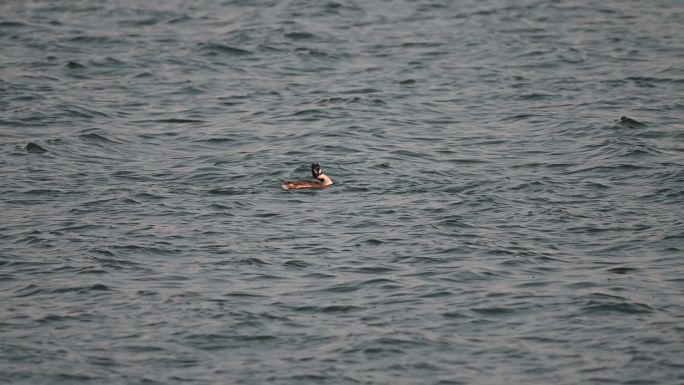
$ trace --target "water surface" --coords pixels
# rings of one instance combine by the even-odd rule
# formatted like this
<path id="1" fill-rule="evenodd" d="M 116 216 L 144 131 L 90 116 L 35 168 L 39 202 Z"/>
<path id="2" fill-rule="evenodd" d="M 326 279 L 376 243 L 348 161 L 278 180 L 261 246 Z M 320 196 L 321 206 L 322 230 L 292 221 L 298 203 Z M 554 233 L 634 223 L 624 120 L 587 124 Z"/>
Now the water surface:
<path id="1" fill-rule="evenodd" d="M 684 248 L 684 58 L 682 2 L 507 1 L 264 1 L 188 1 L 33 1 L 0 3 L 0 212 L 0 378 L 11 384 L 355 384 L 681 384 L 684 380 L 684 270 L 681 259 Z M 336 183 L 325 191 L 291 192 L 280 189 L 280 180 L 306 178 L 314 160 Z"/>

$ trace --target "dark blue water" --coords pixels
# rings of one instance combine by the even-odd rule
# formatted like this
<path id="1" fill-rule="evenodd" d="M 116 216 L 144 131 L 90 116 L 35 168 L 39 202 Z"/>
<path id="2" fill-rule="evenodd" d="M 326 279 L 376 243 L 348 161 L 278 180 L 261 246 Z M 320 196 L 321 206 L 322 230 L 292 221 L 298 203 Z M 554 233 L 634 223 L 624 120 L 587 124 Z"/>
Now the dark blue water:
<path id="1" fill-rule="evenodd" d="M 680 1 L 261 1 L 4 1 L 0 7 L 0 383 L 25 384 L 683 384 L 684 373 L 684 3 Z M 324 191 L 282 191 L 281 180 L 310 178 L 309 163 L 318 162 L 335 184 Z"/>

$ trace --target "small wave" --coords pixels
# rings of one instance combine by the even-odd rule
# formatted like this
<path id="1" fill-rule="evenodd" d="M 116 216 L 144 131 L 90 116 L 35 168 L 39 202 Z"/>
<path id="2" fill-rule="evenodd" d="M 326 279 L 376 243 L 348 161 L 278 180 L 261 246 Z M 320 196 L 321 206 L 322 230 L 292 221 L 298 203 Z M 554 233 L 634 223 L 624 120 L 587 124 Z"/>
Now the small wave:
<path id="1" fill-rule="evenodd" d="M 100 117 L 110 117 L 110 115 L 104 112 L 96 110 L 92 108 L 87 108 L 83 106 L 70 103 L 67 103 L 56 106 L 60 111 L 60 113 L 69 118 L 83 118 L 88 119 Z"/>
<path id="2" fill-rule="evenodd" d="M 356 291 L 361 289 L 362 287 L 355 282 L 351 282 L 349 283 L 342 283 L 333 285 L 319 290 L 319 292 L 324 293 L 344 293 Z"/>
<path id="3" fill-rule="evenodd" d="M 379 265 L 377 266 L 370 266 L 354 267 L 350 267 L 339 269 L 341 270 L 354 273 L 370 274 L 375 275 L 379 274 L 388 273 L 396 270 L 396 267 L 384 266 Z"/>
<path id="4" fill-rule="evenodd" d="M 208 194 L 217 195 L 231 196 L 247 194 L 248 193 L 245 189 L 225 187 L 226 188 L 213 188 L 207 191 Z"/>
<path id="5" fill-rule="evenodd" d="M 533 101 L 542 100 L 553 98 L 559 96 L 554 94 L 540 93 L 527 93 L 529 94 L 525 94 L 514 97 L 519 100 L 529 101 Z"/>
<path id="6" fill-rule="evenodd" d="M 469 318 L 469 317 L 462 312 L 458 311 L 448 311 L 448 312 L 441 313 L 443 317 L 448 318 L 460 319 Z"/>
<path id="7" fill-rule="evenodd" d="M 504 122 L 509 121 L 517 121 L 526 120 L 532 118 L 540 117 L 543 115 L 533 114 L 515 114 L 517 115 L 508 116 L 501 119 L 499 120 Z"/>
<path id="8" fill-rule="evenodd" d="M 0 28 L 12 28 L 27 27 L 28 25 L 24 23 L 15 21 L 0 21 Z"/>
<path id="9" fill-rule="evenodd" d="M 87 231 L 96 230 L 100 229 L 104 227 L 103 225 L 95 224 L 72 224 L 64 227 L 56 228 L 55 231 L 62 232 L 76 232 L 81 233 Z"/>
<path id="10" fill-rule="evenodd" d="M 297 111 L 288 115 L 289 116 L 303 116 L 316 115 L 321 113 L 325 111 L 322 110 L 313 108 L 315 109 L 305 109 Z"/>
<path id="11" fill-rule="evenodd" d="M 317 104 L 322 105 L 338 104 L 345 103 L 357 103 L 362 101 L 363 99 L 359 97 L 351 97 L 347 98 L 343 97 L 328 97 L 318 101 Z"/>
<path id="12" fill-rule="evenodd" d="M 306 261 L 297 259 L 295 260 L 290 260 L 286 261 L 283 265 L 287 267 L 298 268 L 306 268 L 312 266 L 312 264 Z"/>
<path id="13" fill-rule="evenodd" d="M 264 295 L 247 292 L 241 291 L 237 292 L 231 292 L 223 294 L 224 297 L 235 298 L 266 298 L 269 296 Z"/>
<path id="14" fill-rule="evenodd" d="M 215 137 L 217 138 L 212 138 L 195 140 L 194 142 L 205 143 L 209 143 L 214 144 L 214 143 L 218 144 L 225 143 L 234 142 L 237 140 L 233 138 L 219 137 Z"/>
<path id="15" fill-rule="evenodd" d="M 299 47 L 294 50 L 302 56 L 306 57 L 326 59 L 334 59 L 338 57 L 338 55 L 331 53 L 321 49 L 303 47 Z M 319 71 L 323 68 L 318 68 Z"/>
<path id="16" fill-rule="evenodd" d="M 91 43 L 99 45 L 116 44 L 121 44 L 126 42 L 118 37 L 112 36 L 91 36 L 81 35 L 77 36 L 67 39 L 71 42 L 84 43 Z"/>
<path id="17" fill-rule="evenodd" d="M 32 296 L 38 294 L 44 293 L 47 290 L 43 288 L 33 284 L 30 284 L 19 288 L 14 291 L 15 292 L 15 296 L 20 298 Z"/>
<path id="18" fill-rule="evenodd" d="M 41 288 L 37 286 L 33 285 L 29 285 L 23 288 L 22 288 L 21 292 L 23 292 L 21 296 L 29 296 L 41 293 L 62 294 L 71 293 L 73 292 L 81 294 L 91 292 L 108 291 L 112 290 L 106 285 L 102 284 L 92 284 L 94 285 L 78 286 L 65 287 L 51 288 L 53 289 L 45 288 Z"/>
<path id="19" fill-rule="evenodd" d="M 353 89 L 339 92 L 342 94 L 366 94 L 377 93 L 381 92 L 380 90 L 373 88 L 362 88 L 358 89 Z"/>
<path id="20" fill-rule="evenodd" d="M 151 200 L 155 201 L 165 199 L 166 197 L 164 196 L 151 193 L 147 192 L 141 192 L 136 194 L 133 196 L 137 199 L 144 200 Z"/>
<path id="21" fill-rule="evenodd" d="M 581 309 L 583 312 L 591 314 L 599 314 L 597 315 L 614 313 L 629 314 L 640 314 L 653 313 L 654 309 L 647 305 L 639 303 L 620 302 L 618 303 L 600 303 L 593 301 L 591 301 Z"/>
<path id="22" fill-rule="evenodd" d="M 158 119 L 146 121 L 142 121 L 145 122 L 149 122 L 168 123 L 204 123 L 207 121 L 195 119 L 173 118 L 169 118 L 167 119 Z"/>
<path id="23" fill-rule="evenodd" d="M 24 194 L 33 195 L 60 195 L 65 193 L 66 192 L 58 189 L 30 189 L 25 191 L 24 190 Z"/>
<path id="24" fill-rule="evenodd" d="M 91 257 L 93 261 L 103 268 L 107 269 L 116 270 L 120 270 L 139 269 L 142 267 L 139 263 L 118 258 L 113 257 L 113 253 L 111 257 L 97 257 L 95 256 Z"/>
<path id="25" fill-rule="evenodd" d="M 417 41 L 413 42 L 405 42 L 400 45 L 403 48 L 430 48 L 441 47 L 445 44 L 438 42 L 420 41 Z"/>
<path id="26" fill-rule="evenodd" d="M 613 127 L 630 128 L 642 128 L 647 126 L 646 124 L 634 119 L 627 116 L 621 116 L 614 125 Z"/>
<path id="27" fill-rule="evenodd" d="M 566 171 L 571 174 L 582 173 L 600 173 L 611 174 L 617 172 L 619 173 L 624 172 L 639 170 L 649 169 L 654 168 L 649 166 L 626 163 L 618 163 L 620 164 L 608 165 L 602 165 L 570 169 Z"/>
<path id="28" fill-rule="evenodd" d="M 125 67 L 127 63 L 123 61 L 113 57 L 105 57 L 104 59 L 98 60 L 93 60 L 89 61 L 89 65 L 93 66 L 94 67 L 103 67 L 107 68 L 114 67 Z"/>
<path id="29" fill-rule="evenodd" d="M 451 163 L 458 164 L 482 164 L 491 163 L 490 161 L 485 159 L 465 158 L 459 158 L 457 159 L 449 159 L 450 164 Z"/>
<path id="30" fill-rule="evenodd" d="M 430 155 L 423 153 L 411 151 L 409 150 L 402 149 L 400 150 L 395 150 L 390 152 L 390 154 L 396 157 L 397 159 L 410 158 L 426 159 L 430 157 Z"/>
<path id="31" fill-rule="evenodd" d="M 160 15 L 155 15 L 155 16 L 134 20 L 122 20 L 117 23 L 123 28 L 131 26 L 134 27 L 143 27 L 152 26 L 159 23 L 163 21 L 163 17 Z"/>
<path id="32" fill-rule="evenodd" d="M 616 268 L 611 268 L 607 270 L 608 272 L 616 274 L 626 274 L 631 273 L 636 271 L 638 269 L 627 267 L 614 267 Z"/>
<path id="33" fill-rule="evenodd" d="M 385 278 L 374 278 L 359 283 L 360 286 L 365 287 L 375 287 L 382 290 L 394 290 L 402 288 L 403 286 L 402 284 L 394 280 Z"/>
<path id="34" fill-rule="evenodd" d="M 166 23 L 171 24 L 177 24 L 186 22 L 194 20 L 194 18 L 186 14 L 183 14 L 183 15 L 176 17 L 171 18 L 166 21 Z"/>
<path id="35" fill-rule="evenodd" d="M 100 143 L 105 143 L 120 144 L 120 143 L 107 138 L 101 134 L 95 133 L 86 133 L 78 135 L 80 138 L 89 141 Z"/>
<path id="36" fill-rule="evenodd" d="M 316 309 L 318 312 L 325 313 L 347 313 L 362 310 L 362 308 L 358 306 L 350 305 L 330 305 L 326 306 L 323 306 Z"/>
<path id="37" fill-rule="evenodd" d="M 378 239 L 370 238 L 372 239 L 367 239 L 360 242 L 355 245 L 356 246 L 361 246 L 365 245 L 376 246 L 383 244 L 383 241 Z"/>
<path id="38" fill-rule="evenodd" d="M 516 312 L 515 309 L 508 308 L 502 307 L 481 307 L 479 308 L 471 308 L 472 311 L 479 314 L 489 316 L 501 316 L 510 315 Z"/>
<path id="39" fill-rule="evenodd" d="M 288 33 L 284 34 L 285 37 L 292 40 L 309 40 L 317 38 L 315 37 L 317 36 L 312 33 L 306 32 L 290 32 L 292 33 Z"/>
<path id="40" fill-rule="evenodd" d="M 191 334 L 184 338 L 184 343 L 196 349 L 200 349 L 206 351 L 214 351 L 228 349 L 234 349 L 240 346 L 249 347 L 255 344 L 261 344 L 265 346 L 270 343 L 274 343 L 280 340 L 278 337 L 273 335 L 242 335 L 218 333 L 200 333 L 196 334 Z M 193 361 L 192 366 L 197 365 Z"/>
<path id="41" fill-rule="evenodd" d="M 254 257 L 249 257 L 251 258 L 246 258 L 238 260 L 236 264 L 249 265 L 257 265 L 262 266 L 269 265 L 269 263 L 261 259 Z"/>
<path id="42" fill-rule="evenodd" d="M 218 43 L 210 43 L 201 45 L 202 50 L 206 51 L 210 54 L 216 55 L 223 54 L 233 56 L 245 56 L 250 55 L 253 53 L 244 49 L 233 47 L 226 45 Z"/>
<path id="43" fill-rule="evenodd" d="M 136 120 L 131 123 L 160 123 L 183 124 L 205 123 L 207 122 L 203 120 L 194 119 L 174 118 L 163 118 L 161 119 L 156 119 Z M 147 138 L 152 138 L 156 136 L 178 136 L 179 134 L 175 132 L 162 132 L 157 134 L 139 134 L 140 137 Z"/>
<path id="44" fill-rule="evenodd" d="M 631 76 L 624 79 L 630 81 L 631 81 L 638 85 L 642 85 L 650 86 L 654 83 L 662 83 L 669 84 L 676 83 L 674 84 L 680 83 L 684 83 L 684 78 L 670 78 L 662 77 L 664 78 L 654 77 L 650 77 Z"/>
<path id="45" fill-rule="evenodd" d="M 133 78 L 140 79 L 147 78 L 151 78 L 155 76 L 154 74 L 150 72 L 145 71 L 143 72 L 138 73 L 134 75 L 133 74 Z"/>
<path id="46" fill-rule="evenodd" d="M 69 61 L 65 66 L 66 68 L 71 69 L 78 69 L 85 68 L 86 66 L 75 61 Z"/>
<path id="47" fill-rule="evenodd" d="M 212 203 L 214 204 L 209 205 L 210 208 L 220 210 L 225 210 L 233 208 L 230 206 L 216 203 Z"/>
<path id="48" fill-rule="evenodd" d="M 47 152 L 48 150 L 37 144 L 32 142 L 30 142 L 25 146 L 25 150 L 30 153 L 39 154 Z"/>

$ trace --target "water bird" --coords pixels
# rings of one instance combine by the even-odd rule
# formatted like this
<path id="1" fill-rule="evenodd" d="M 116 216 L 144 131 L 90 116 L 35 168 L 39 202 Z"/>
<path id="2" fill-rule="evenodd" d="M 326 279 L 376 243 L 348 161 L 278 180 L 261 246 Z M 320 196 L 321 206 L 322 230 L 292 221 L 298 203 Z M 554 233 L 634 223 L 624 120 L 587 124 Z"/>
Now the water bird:
<path id="1" fill-rule="evenodd" d="M 286 190 L 299 189 L 322 189 L 333 184 L 332 180 L 327 176 L 323 174 L 318 163 L 311 163 L 311 170 L 313 177 L 317 179 L 317 181 L 286 181 L 281 184 L 282 188 Z"/>

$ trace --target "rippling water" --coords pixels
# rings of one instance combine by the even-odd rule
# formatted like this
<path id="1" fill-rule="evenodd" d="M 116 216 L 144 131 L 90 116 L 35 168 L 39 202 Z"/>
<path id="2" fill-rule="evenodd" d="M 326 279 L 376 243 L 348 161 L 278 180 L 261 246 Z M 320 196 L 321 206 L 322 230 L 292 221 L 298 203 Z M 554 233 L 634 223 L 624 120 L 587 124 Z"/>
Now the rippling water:
<path id="1" fill-rule="evenodd" d="M 684 3 L 677 1 L 300 1 L 9 1 L 0 3 L 0 205 L 0 382 L 19 384 L 229 384 L 589 384 L 681 384 L 684 380 L 684 65 Z M 336 184 L 316 192 L 282 191 L 281 180 L 309 177 L 309 163 L 316 161 Z"/>

